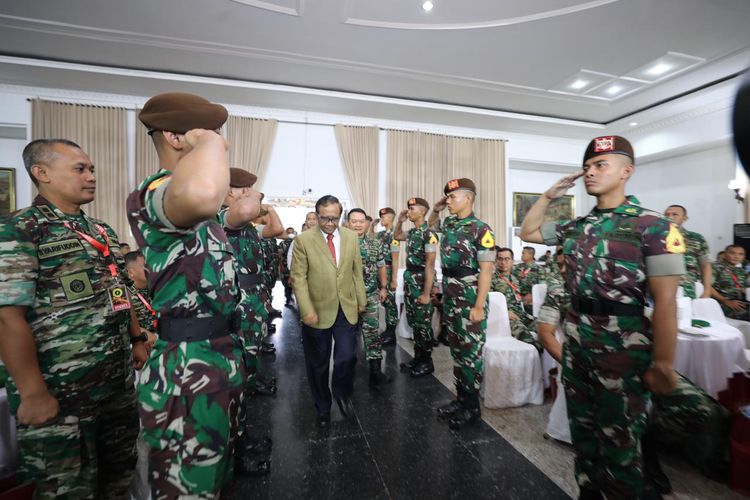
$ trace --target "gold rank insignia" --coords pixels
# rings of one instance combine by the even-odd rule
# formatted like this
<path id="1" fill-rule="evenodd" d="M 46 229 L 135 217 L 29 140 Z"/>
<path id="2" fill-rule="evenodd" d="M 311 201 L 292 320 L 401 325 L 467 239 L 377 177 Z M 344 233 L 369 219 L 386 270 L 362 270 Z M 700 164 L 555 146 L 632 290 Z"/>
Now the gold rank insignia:
<path id="1" fill-rule="evenodd" d="M 170 179 L 171 179 L 171 175 L 167 176 L 165 176 L 157 179 L 151 182 L 148 186 L 148 191 L 152 191 L 156 189 L 161 185 Z"/>
<path id="2" fill-rule="evenodd" d="M 434 245 L 438 243 L 438 240 L 435 234 L 432 234 L 430 238 L 429 243 L 430 245 Z"/>
<path id="3" fill-rule="evenodd" d="M 686 250 L 683 236 L 682 235 L 675 224 L 670 223 L 670 229 L 666 239 L 666 250 L 671 253 L 680 254 L 684 254 Z"/>
<path id="4" fill-rule="evenodd" d="M 485 248 L 489 249 L 494 247 L 495 245 L 495 241 L 491 231 L 488 228 L 481 240 L 481 245 Z"/>
<path id="5" fill-rule="evenodd" d="M 393 239 L 391 245 L 391 246 L 396 247 L 398 247 L 400 244 L 399 240 Z"/>
<path id="6" fill-rule="evenodd" d="M 637 209 L 633 207 L 630 207 L 625 209 L 625 212 L 630 214 L 638 212 L 637 211 Z"/>

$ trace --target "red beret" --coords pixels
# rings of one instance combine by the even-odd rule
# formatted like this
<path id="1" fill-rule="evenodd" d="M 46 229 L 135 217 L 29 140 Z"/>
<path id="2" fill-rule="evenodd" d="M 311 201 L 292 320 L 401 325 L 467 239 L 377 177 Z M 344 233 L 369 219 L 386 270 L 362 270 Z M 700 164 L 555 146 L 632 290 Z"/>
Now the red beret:
<path id="1" fill-rule="evenodd" d="M 425 207 L 428 211 L 430 207 L 430 205 L 425 199 L 417 197 L 411 197 L 407 202 L 407 207 L 410 207 L 415 205 L 419 205 Z"/>
<path id="2" fill-rule="evenodd" d="M 389 213 L 393 215 L 395 215 L 395 210 L 389 207 L 384 207 L 386 208 L 381 208 L 379 211 L 379 216 L 382 217 L 385 215 Z"/>
<path id="3" fill-rule="evenodd" d="M 620 136 L 601 136 L 593 139 L 589 144 L 585 152 L 583 160 L 583 164 L 591 158 L 601 155 L 610 154 L 618 154 L 628 156 L 635 164 L 634 152 L 632 146 L 628 140 Z"/>
<path id="4" fill-rule="evenodd" d="M 461 178 L 452 180 L 447 183 L 444 188 L 444 194 L 446 195 L 454 191 L 462 189 L 471 191 L 472 193 L 476 194 L 476 187 L 473 181 L 467 178 Z"/>
<path id="5" fill-rule="evenodd" d="M 225 123 L 228 117 L 228 112 L 223 106 L 212 103 L 200 96 L 184 93 L 165 93 L 154 96 L 147 101 L 139 114 L 140 121 L 151 131 L 160 130 L 178 133 L 185 133 L 190 130 L 195 129 L 217 130 Z"/>
<path id="6" fill-rule="evenodd" d="M 257 176 L 245 170 L 237 168 L 230 168 L 230 179 L 229 186 L 237 188 L 252 187 L 257 180 Z"/>

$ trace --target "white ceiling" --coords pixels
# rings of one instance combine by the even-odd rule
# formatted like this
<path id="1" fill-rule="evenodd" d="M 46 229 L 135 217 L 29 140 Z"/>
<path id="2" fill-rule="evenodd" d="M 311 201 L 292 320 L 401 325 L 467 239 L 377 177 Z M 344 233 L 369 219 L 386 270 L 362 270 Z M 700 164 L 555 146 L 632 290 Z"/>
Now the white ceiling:
<path id="1" fill-rule="evenodd" d="M 607 124 L 727 80 L 746 68 L 750 60 L 750 0 L 432 0 L 435 8 L 428 14 L 421 9 L 422 0 L 4 0 L 0 5 L 0 52 L 5 55 L 90 65 L 212 77 L 241 81 L 279 84 L 422 101 Z M 135 73 L 131 80 L 109 74 L 14 62 L 12 58 L 0 63 L 0 83 L 23 84 L 145 95 L 164 89 Z M 236 89 L 211 98 L 231 103 L 320 110 L 319 96 L 240 91 Z M 647 73 L 659 60 L 679 72 L 656 75 Z M 578 79 L 587 83 L 585 89 L 570 88 Z M 614 86 L 622 88 L 618 94 L 607 93 Z"/>

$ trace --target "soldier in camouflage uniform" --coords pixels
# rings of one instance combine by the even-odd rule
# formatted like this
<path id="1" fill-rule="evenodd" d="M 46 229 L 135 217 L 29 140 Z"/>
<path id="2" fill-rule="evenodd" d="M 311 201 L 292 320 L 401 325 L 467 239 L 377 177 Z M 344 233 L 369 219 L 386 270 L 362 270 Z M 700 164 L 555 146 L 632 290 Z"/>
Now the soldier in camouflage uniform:
<path id="1" fill-rule="evenodd" d="M 290 281 L 290 272 L 288 262 L 289 251 L 293 240 L 296 236 L 296 231 L 291 226 L 281 235 L 282 241 L 279 246 L 280 278 L 284 287 L 285 293 L 285 307 L 291 307 L 293 302 L 293 290 Z"/>
<path id="2" fill-rule="evenodd" d="M 162 169 L 142 182 L 137 190 L 128 197 L 127 212 L 132 231 L 145 257 L 153 308 L 158 313 L 158 339 L 141 375 L 138 397 L 145 440 L 150 448 L 150 482 L 154 500 L 188 495 L 192 498 L 215 498 L 233 475 L 233 439 L 236 434 L 245 375 L 241 340 L 236 333 L 235 314 L 240 296 L 231 246 L 216 216 L 229 187 L 226 141 L 216 132 L 227 119 L 226 109 L 191 94 L 174 93 L 155 96 L 146 103 L 139 116 L 152 136 Z"/>
<path id="3" fill-rule="evenodd" d="M 454 366 L 457 400 L 438 409 L 438 415 L 449 420 L 450 429 L 459 429 L 480 419 L 479 393 L 483 371 L 482 352 L 486 338 L 486 320 L 488 308 L 487 296 L 490 288 L 495 255 L 495 241 L 491 228 L 484 222 L 476 218 L 473 212 L 473 205 L 476 194 L 475 184 L 468 178 L 450 180 L 443 189 L 446 197 L 436 202 L 428 226 L 435 227 L 435 215 L 447 206 L 451 215 L 442 221 L 442 235 L 440 246 L 443 281 L 443 309 Z"/>
<path id="4" fill-rule="evenodd" d="M 542 347 L 540 343 L 535 337 L 533 333 L 534 318 L 524 308 L 518 279 L 513 272 L 513 251 L 509 248 L 498 248 L 497 252 L 495 269 L 492 278 L 491 291 L 502 293 L 505 297 L 509 314 L 511 333 L 514 338 L 532 345 L 541 353 Z"/>
<path id="5" fill-rule="evenodd" d="M 520 285 L 519 290 L 522 297 L 523 305 L 527 312 L 532 313 L 532 297 L 531 293 L 533 285 L 540 283 L 543 278 L 543 271 L 539 265 L 534 261 L 535 251 L 533 247 L 527 246 L 522 249 L 521 262 L 513 268 L 513 273 Z"/>
<path id="6" fill-rule="evenodd" d="M 19 459 L 17 475 L 20 482 L 35 482 L 35 498 L 127 498 L 136 463 L 135 444 L 138 433 L 138 418 L 133 381 L 133 355 L 138 369 L 148 356 L 125 289 L 132 284 L 126 275 L 116 233 L 106 223 L 86 215 L 79 207 L 94 200 L 95 188 L 94 165 L 77 144 L 65 140 L 43 139 L 30 142 L 23 151 L 24 164 L 39 193 L 31 206 L 0 218 L 0 355 L 10 375 L 7 387 L 10 412 L 16 416 Z"/>
<path id="7" fill-rule="evenodd" d="M 395 216 L 395 212 L 391 207 L 386 207 L 379 210 L 379 222 L 385 229 L 375 234 L 384 248 L 389 250 L 385 252 L 385 258 L 387 278 L 387 295 L 386 299 L 383 303 L 386 315 L 386 329 L 382 335 L 384 346 L 396 345 L 395 329 L 398 323 L 398 312 L 395 300 L 398 273 L 397 260 L 395 270 L 393 264 L 393 252 L 398 253 L 398 245 L 394 245 L 394 239 L 393 224 Z M 377 219 L 370 227 L 374 228 L 378 221 Z"/>
<path id="8" fill-rule="evenodd" d="M 712 270 L 708 245 L 705 239 L 701 234 L 687 230 L 683 225 L 688 219 L 686 207 L 679 205 L 670 205 L 665 211 L 665 216 L 678 226 L 686 245 L 686 251 L 684 255 L 686 269 L 686 273 L 682 278 L 680 284 L 683 288 L 684 296 L 692 299 L 699 298 L 711 298 Z M 696 297 L 695 282 L 702 282 L 704 289 L 701 297 Z"/>
<path id="9" fill-rule="evenodd" d="M 724 260 L 714 264 L 713 269 L 714 283 L 711 291 L 712 297 L 719 302 L 726 317 L 741 320 L 748 321 L 748 313 L 745 290 L 748 285 L 748 274 L 743 267 L 745 256 L 745 251 L 743 247 L 736 245 L 730 245 L 725 248 Z"/>
<path id="10" fill-rule="evenodd" d="M 365 312 L 360 315 L 360 325 L 366 357 L 370 370 L 370 385 L 374 387 L 386 384 L 390 381 L 390 377 L 381 371 L 382 353 L 382 342 L 379 333 L 379 305 L 385 301 L 387 297 L 386 267 L 385 260 L 386 251 L 379 238 L 367 234 L 367 227 L 366 214 L 362 209 L 354 208 L 348 212 L 347 217 L 348 227 L 357 233 L 363 268 L 363 276 L 367 303 Z"/>
<path id="11" fill-rule="evenodd" d="M 658 213 L 640 207 L 634 198 L 624 196 L 625 184 L 633 172 L 634 154 L 629 142 L 618 135 L 592 139 L 584 155 L 582 171 L 566 176 L 546 191 L 529 211 L 521 227 L 521 238 L 526 241 L 551 245 L 562 244 L 566 267 L 565 282 L 572 301 L 564 323 L 563 383 L 565 387 L 572 438 L 576 453 L 575 470 L 582 498 L 641 498 L 644 494 L 640 440 L 644 432 L 649 393 L 666 394 L 675 390 L 676 378 L 672 365 L 676 340 L 676 291 L 680 276 L 684 273 L 684 243 L 679 229 Z M 585 176 L 586 191 L 597 198 L 597 206 L 587 215 L 570 222 L 544 223 L 544 214 L 551 201 L 562 196 L 580 176 Z M 652 328 L 643 314 L 647 283 L 655 300 Z"/>
<path id="12" fill-rule="evenodd" d="M 406 269 L 404 275 L 404 302 L 406 310 L 406 318 L 414 333 L 414 358 L 406 364 L 412 377 L 421 377 L 434 372 L 434 366 L 432 361 L 433 335 L 432 323 L 433 307 L 431 296 L 435 275 L 435 262 L 439 241 L 436 233 L 426 225 L 425 216 L 430 207 L 428 202 L 422 198 L 414 197 L 407 201 L 407 210 L 402 211 L 399 215 L 394 234 L 394 240 L 407 242 Z M 416 226 L 404 234 L 402 226 L 407 217 Z M 400 246 L 391 244 L 393 249 Z M 395 256 L 394 263 L 399 259 Z"/>

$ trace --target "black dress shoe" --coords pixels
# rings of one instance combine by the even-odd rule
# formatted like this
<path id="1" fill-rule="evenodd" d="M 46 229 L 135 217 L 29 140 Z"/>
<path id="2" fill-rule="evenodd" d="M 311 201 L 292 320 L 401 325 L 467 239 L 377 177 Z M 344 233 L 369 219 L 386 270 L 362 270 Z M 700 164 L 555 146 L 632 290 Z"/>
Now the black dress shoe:
<path id="1" fill-rule="evenodd" d="M 276 347 L 271 344 L 263 344 L 260 349 L 261 354 L 274 354 L 276 351 Z"/>
<path id="2" fill-rule="evenodd" d="M 275 334 L 277 330 L 276 325 L 272 323 L 268 323 L 267 326 L 267 334 L 269 335 L 271 335 Z"/>
<path id="3" fill-rule="evenodd" d="M 329 426 L 330 422 L 330 413 L 319 413 L 318 416 L 318 424 L 319 428 L 326 428 Z"/>
<path id="4" fill-rule="evenodd" d="M 264 454 L 270 452 L 272 448 L 272 439 L 269 437 L 264 437 L 259 439 L 257 438 L 246 438 L 244 441 L 244 450 L 249 453 L 254 454 Z"/>
<path id="5" fill-rule="evenodd" d="M 260 477 L 269 474 L 271 470 L 271 464 L 269 460 L 263 460 L 256 462 L 243 454 L 237 454 L 235 457 L 235 465 L 234 470 L 237 475 L 245 477 Z"/>
<path id="6" fill-rule="evenodd" d="M 603 500 L 603 495 L 601 491 L 592 485 L 588 485 L 581 489 L 580 488 L 579 496 L 579 500 Z"/>
<path id="7" fill-rule="evenodd" d="M 411 377 L 416 378 L 422 377 L 434 373 L 434 366 L 431 358 L 427 358 L 426 360 L 419 364 L 411 368 L 410 373 Z"/>
<path id="8" fill-rule="evenodd" d="M 256 381 L 255 394 L 261 395 L 265 395 L 269 396 L 274 395 L 277 391 L 277 386 L 264 383 L 260 381 Z"/>
<path id="9" fill-rule="evenodd" d="M 354 416 L 354 409 L 353 404 L 350 398 L 340 398 L 336 397 L 335 400 L 343 416 L 348 419 Z"/>
<path id="10" fill-rule="evenodd" d="M 437 409 L 438 416 L 441 418 L 449 418 L 454 416 L 458 412 L 462 409 L 462 405 L 456 400 L 454 400 L 446 405 L 442 406 Z"/>
<path id="11" fill-rule="evenodd" d="M 382 360 L 377 359 L 375 360 L 370 360 L 369 363 L 370 369 L 369 384 L 371 387 L 375 387 L 387 384 L 391 381 L 391 377 L 381 371 L 380 365 Z"/>
<path id="12" fill-rule="evenodd" d="M 446 346 L 450 346 L 450 344 L 447 338 L 447 334 L 445 334 L 441 332 L 438 336 L 437 341 L 438 339 L 438 342 Z"/>
<path id="13" fill-rule="evenodd" d="M 282 312 L 278 310 L 274 309 L 272 309 L 269 313 L 269 319 L 274 319 L 283 317 L 282 316 Z"/>
<path id="14" fill-rule="evenodd" d="M 436 339 L 433 339 L 432 342 L 432 346 L 434 347 L 438 347 L 440 345 L 440 341 Z"/>
<path id="15" fill-rule="evenodd" d="M 453 430 L 458 430 L 470 425 L 474 424 L 480 420 L 480 409 L 462 409 L 455 414 L 448 422 L 449 428 Z"/>

